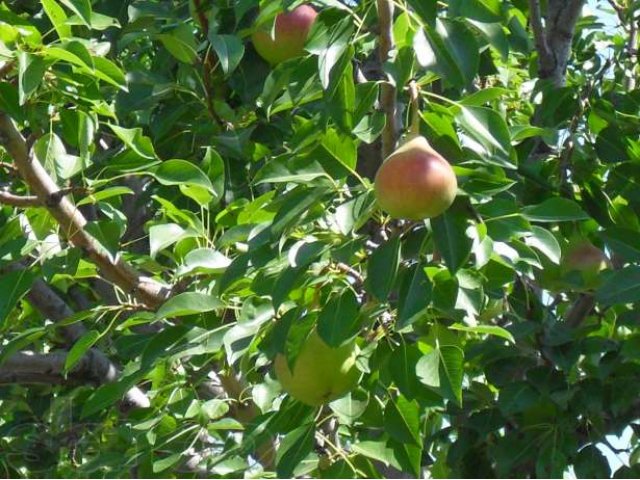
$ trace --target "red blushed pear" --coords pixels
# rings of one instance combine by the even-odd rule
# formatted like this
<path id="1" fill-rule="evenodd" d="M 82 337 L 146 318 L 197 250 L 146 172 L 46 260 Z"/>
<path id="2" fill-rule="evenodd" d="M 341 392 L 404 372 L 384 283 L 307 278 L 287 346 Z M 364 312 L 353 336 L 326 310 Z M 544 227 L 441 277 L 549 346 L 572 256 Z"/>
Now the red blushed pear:
<path id="1" fill-rule="evenodd" d="M 419 220 L 435 217 L 441 214 L 450 207 L 455 198 L 457 190 L 457 180 L 451 165 L 437 152 L 432 148 L 424 137 L 417 136 L 404 144 L 388 157 L 377 172 L 374 183 L 375 193 L 379 204 L 391 217 L 413 220 Z"/>
<path id="2" fill-rule="evenodd" d="M 598 284 L 598 276 L 599 272 L 608 267 L 608 260 L 604 252 L 584 238 L 572 238 L 563 255 L 561 263 L 563 269 L 565 273 L 576 271 L 580 273 L 587 288 L 595 288 Z"/>
<path id="3" fill-rule="evenodd" d="M 274 37 L 272 38 L 269 31 L 261 30 L 257 30 L 252 35 L 252 41 L 255 48 L 259 55 L 269 63 L 275 65 L 289 59 L 297 57 L 301 55 L 309 32 L 317 16 L 317 12 L 310 6 L 306 5 L 301 5 L 290 12 L 279 14 L 276 18 L 274 30 Z"/>

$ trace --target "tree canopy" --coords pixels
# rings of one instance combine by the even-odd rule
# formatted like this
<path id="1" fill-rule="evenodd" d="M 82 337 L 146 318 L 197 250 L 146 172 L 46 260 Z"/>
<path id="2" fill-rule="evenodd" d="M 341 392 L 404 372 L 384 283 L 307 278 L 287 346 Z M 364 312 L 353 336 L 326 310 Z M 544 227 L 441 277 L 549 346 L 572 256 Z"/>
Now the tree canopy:
<path id="1" fill-rule="evenodd" d="M 0 6 L 0 476 L 24 478 L 197 478 L 201 477 L 356 478 L 639 477 L 640 363 L 640 94 L 637 84 L 639 2 L 632 0 L 358 0 L 4 0 Z M 380 194 L 414 202 L 427 188 L 412 187 L 424 172 L 405 169 L 379 192 L 375 175 L 386 157 L 417 136 L 452 168 L 457 184 L 432 218 L 396 219 L 381 207 Z M 610 439 L 631 431 L 630 441 L 620 447 Z"/>

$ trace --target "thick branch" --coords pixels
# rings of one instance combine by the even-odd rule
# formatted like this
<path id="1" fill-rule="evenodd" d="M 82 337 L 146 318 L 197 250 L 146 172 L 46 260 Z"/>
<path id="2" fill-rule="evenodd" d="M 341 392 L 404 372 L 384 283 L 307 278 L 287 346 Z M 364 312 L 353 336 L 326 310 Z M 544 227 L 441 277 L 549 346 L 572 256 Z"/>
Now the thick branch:
<path id="1" fill-rule="evenodd" d="M 30 153 L 26 142 L 11 119 L 4 113 L 0 111 L 0 143 L 7 151 L 12 158 L 22 178 L 41 202 L 46 205 L 49 211 L 59 224 L 65 236 L 76 246 L 82 249 L 86 254 L 100 269 L 106 278 L 150 307 L 157 307 L 165 301 L 168 291 L 158 282 L 143 276 L 119 256 L 114 260 L 108 251 L 93 237 L 84 230 L 87 221 L 78 209 L 65 197 L 58 194 L 59 190 L 56 184 L 40 163 Z M 50 200 L 59 197 L 57 203 Z"/>
<path id="2" fill-rule="evenodd" d="M 46 317 L 56 323 L 61 322 L 72 316 L 74 312 L 60 297 L 54 290 L 41 279 L 35 279 L 27 296 L 30 303 Z M 116 381 L 120 374 L 118 368 L 100 351 L 94 348 L 85 354 L 90 357 L 91 372 L 93 372 L 93 379 L 99 383 L 107 383 Z M 61 326 L 60 331 L 68 344 L 72 344 L 88 331 L 81 323 L 72 323 L 68 325 Z M 150 402 L 145 393 L 137 387 L 133 387 L 125 395 L 126 402 L 144 409 L 149 406 Z M 3 268 L 5 270 L 24 270 L 24 266 L 20 264 L 12 264 Z M 14 355 L 8 358 L 0 367 L 7 371 L 6 365 L 15 364 Z M 40 372 L 36 371 L 29 374 L 24 380 L 30 379 L 35 380 L 32 374 L 44 373 L 48 376 L 50 372 L 46 371 Z M 13 377 L 17 381 L 22 377 Z"/>
<path id="3" fill-rule="evenodd" d="M 567 66 L 571 52 L 572 41 L 576 24 L 580 16 L 585 0 L 549 0 L 546 19 L 546 40 L 550 53 L 550 57 L 540 56 L 540 79 L 550 79 L 554 86 L 559 87 L 564 86 Z"/>
<path id="4" fill-rule="evenodd" d="M 567 313 L 566 319 L 566 323 L 570 328 L 577 328 L 586 319 L 593 309 L 595 302 L 594 296 L 590 294 L 582 294 L 576 301 Z"/>
<path id="5" fill-rule="evenodd" d="M 0 384 L 17 383 L 21 380 L 32 380 L 28 383 L 47 383 L 62 384 L 67 382 L 64 373 L 64 367 L 67 355 L 66 351 L 46 354 L 30 352 L 19 352 L 10 357 L 0 365 Z M 72 380 L 97 381 L 101 383 L 106 379 L 112 381 L 116 379 L 115 368 L 111 365 L 105 365 L 95 354 L 96 350 L 87 352 L 68 374 L 68 378 Z"/>
<path id="6" fill-rule="evenodd" d="M 396 126 L 396 89 L 389 79 L 381 85 L 381 105 L 386 117 L 386 122 L 382 134 L 382 144 L 383 158 L 389 156 L 395 149 L 397 127 Z M 392 0 L 377 0 L 377 5 L 380 31 L 379 40 L 379 58 L 382 65 L 387 62 L 394 47 L 393 32 L 393 17 L 394 5 Z"/>

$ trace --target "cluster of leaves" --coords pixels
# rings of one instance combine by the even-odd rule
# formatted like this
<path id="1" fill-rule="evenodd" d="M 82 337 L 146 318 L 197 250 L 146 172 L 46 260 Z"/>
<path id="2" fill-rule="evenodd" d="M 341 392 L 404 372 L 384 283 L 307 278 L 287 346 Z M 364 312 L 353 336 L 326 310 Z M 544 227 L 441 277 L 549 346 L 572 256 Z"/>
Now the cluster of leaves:
<path id="1" fill-rule="evenodd" d="M 69 372 L 90 347 L 99 347 L 125 369 L 119 381 L 103 385 L 3 386 L 0 390 L 0 467 L 14 476 L 194 476 L 194 457 L 213 476 L 261 475 L 272 467 L 279 476 L 379 477 L 403 471 L 417 477 L 560 476 L 572 466 L 580 477 L 608 477 L 613 473 L 602 451 L 606 434 L 621 434 L 638 416 L 638 335 L 640 196 L 639 93 L 622 87 L 630 67 L 621 34 L 604 30 L 595 16 L 584 16 L 577 27 L 567 85 L 558 89 L 536 79 L 536 58 L 528 28 L 528 2 L 487 0 L 407 0 L 396 2 L 393 57 L 384 65 L 377 64 L 379 26 L 375 1 L 317 0 L 319 15 L 307 43 L 307 55 L 270 68 L 247 41 L 255 25 L 272 22 L 276 13 L 301 2 L 260 1 L 43 0 L 0 3 L 0 110 L 9 114 L 28 137 L 36 157 L 60 186 L 84 187 L 89 192 L 74 199 L 90 221 L 86 228 L 115 258 L 119 256 L 179 291 L 155 312 L 140 308 L 127 292 L 109 290 L 82 251 L 69 245 L 46 208 L 0 208 L 0 266 L 29 258 L 28 274 L 10 272 L 0 275 L 1 360 L 24 348 L 48 353 L 62 345 L 57 331 L 24 297 L 38 276 L 54 287 L 79 313 L 66 323 L 84 321 L 90 331 L 70 348 L 65 367 Z M 396 84 L 399 116 L 408 117 L 408 81 L 415 80 L 421 91 L 420 131 L 454 166 L 461 189 L 452 209 L 432 221 L 409 223 L 390 220 L 377 208 L 366 172 L 386 118 L 376 105 L 383 78 Z M 284 395 L 269 366 L 278 351 L 293 357 L 306 333 L 315 326 L 325 341 L 335 347 L 358 336 L 362 381 L 356 390 L 318 412 Z M 612 257 L 612 268 L 600 273 L 595 292 L 558 266 L 569 237 L 587 237 Z M 126 389 L 140 384 L 151 398 L 151 407 L 124 412 L 117 405 Z M 235 398 L 219 396 L 214 384 L 230 373 L 240 375 L 247 388 Z M 596 303 L 578 322 L 567 322 L 573 306 L 587 296 Z M 28 192 L 14 172 L 5 168 L 0 180 L 20 195 Z M 638 476 L 636 437 L 629 446 L 632 464 L 615 475 Z M 257 454 L 272 442 L 278 447 L 274 464 Z M 242 419 L 237 402 L 254 403 L 255 417 Z"/>

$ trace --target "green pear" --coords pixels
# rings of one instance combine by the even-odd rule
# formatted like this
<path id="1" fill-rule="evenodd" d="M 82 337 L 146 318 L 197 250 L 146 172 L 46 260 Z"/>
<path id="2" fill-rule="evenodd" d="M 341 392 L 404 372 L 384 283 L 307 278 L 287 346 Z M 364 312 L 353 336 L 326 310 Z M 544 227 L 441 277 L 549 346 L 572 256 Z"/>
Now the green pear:
<path id="1" fill-rule="evenodd" d="M 309 32 L 317 16 L 317 12 L 310 6 L 306 5 L 301 5 L 290 12 L 279 14 L 276 18 L 273 39 L 270 32 L 260 29 L 256 30 L 252 35 L 252 42 L 258 54 L 269 63 L 275 65 L 289 59 L 297 57 L 301 55 Z"/>
<path id="2" fill-rule="evenodd" d="M 314 329 L 305 341 L 295 361 L 293 372 L 289 367 L 286 357 L 281 354 L 277 355 L 275 361 L 275 373 L 284 390 L 290 395 L 303 403 L 313 406 L 318 406 L 343 396 L 356 385 L 360 377 L 360 373 L 355 364 L 359 349 L 353 340 L 337 348 L 332 348 L 324 342 Z"/>
<path id="3" fill-rule="evenodd" d="M 391 217 L 415 220 L 419 220 L 435 217 L 441 214 L 450 207 L 454 200 L 457 192 L 457 180 L 451 165 L 437 152 L 432 148 L 424 137 L 418 136 L 408 141 L 389 156 L 378 170 L 374 182 L 375 194 L 379 204 Z"/>

